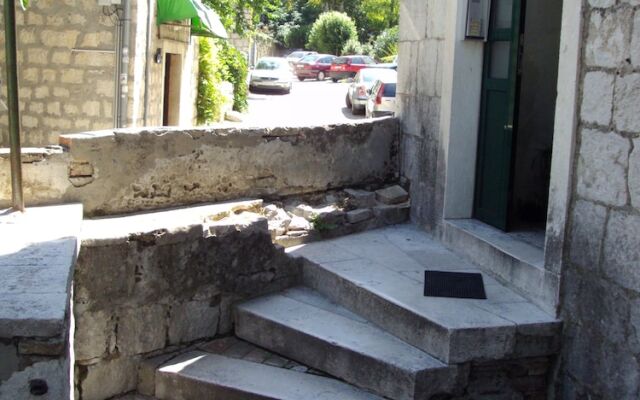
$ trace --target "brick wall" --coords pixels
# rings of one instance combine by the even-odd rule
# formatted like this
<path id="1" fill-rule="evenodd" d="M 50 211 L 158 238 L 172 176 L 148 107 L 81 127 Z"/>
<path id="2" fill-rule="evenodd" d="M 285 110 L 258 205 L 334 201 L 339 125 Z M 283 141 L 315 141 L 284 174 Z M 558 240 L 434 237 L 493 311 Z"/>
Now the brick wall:
<path id="1" fill-rule="evenodd" d="M 562 383 L 562 399 L 637 399 L 640 395 L 640 2 L 636 0 L 588 0 L 584 17 L 584 42 L 582 53 L 581 97 L 578 101 L 580 114 L 574 171 L 575 183 L 570 226 L 569 261 L 563 273 L 562 316 L 565 321 L 564 360 Z"/>

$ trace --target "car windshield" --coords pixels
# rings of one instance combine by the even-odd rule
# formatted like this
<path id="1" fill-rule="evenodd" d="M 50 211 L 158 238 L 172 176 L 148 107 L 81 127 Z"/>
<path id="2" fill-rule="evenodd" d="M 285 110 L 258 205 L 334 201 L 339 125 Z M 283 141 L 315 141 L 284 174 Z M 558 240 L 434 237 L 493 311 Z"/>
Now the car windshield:
<path id="1" fill-rule="evenodd" d="M 304 57 L 299 61 L 302 62 L 313 62 L 319 59 L 321 57 L 318 55 L 309 55 Z"/>
<path id="2" fill-rule="evenodd" d="M 282 68 L 283 64 L 280 60 L 270 59 L 266 59 L 268 60 L 259 60 L 258 64 L 257 64 L 255 69 L 260 70 L 276 70 Z"/>

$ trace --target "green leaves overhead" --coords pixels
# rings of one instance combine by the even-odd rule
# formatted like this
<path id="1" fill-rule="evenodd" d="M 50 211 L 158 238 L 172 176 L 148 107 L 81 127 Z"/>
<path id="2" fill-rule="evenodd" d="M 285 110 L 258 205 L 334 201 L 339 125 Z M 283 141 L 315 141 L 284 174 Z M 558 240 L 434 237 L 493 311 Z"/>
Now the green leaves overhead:
<path id="1" fill-rule="evenodd" d="M 21 1 L 21 5 L 24 11 L 25 10 L 29 7 L 30 0 L 19 0 Z"/>

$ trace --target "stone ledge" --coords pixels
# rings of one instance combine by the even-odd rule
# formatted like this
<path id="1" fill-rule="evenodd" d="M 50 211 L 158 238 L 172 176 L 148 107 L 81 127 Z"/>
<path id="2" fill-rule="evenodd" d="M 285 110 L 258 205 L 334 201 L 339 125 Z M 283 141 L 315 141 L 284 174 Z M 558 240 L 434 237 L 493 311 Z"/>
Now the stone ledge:
<path id="1" fill-rule="evenodd" d="M 0 237 L 6 238 L 0 251 L 0 273 L 3 277 L 0 287 L 0 337 L 8 338 L 21 336 L 34 337 L 43 337 L 63 336 L 67 325 L 66 316 L 69 304 L 70 286 L 79 244 L 78 240 L 82 218 L 82 206 L 77 204 L 30 208 L 24 213 L 14 213 L 6 212 L 0 215 Z"/>

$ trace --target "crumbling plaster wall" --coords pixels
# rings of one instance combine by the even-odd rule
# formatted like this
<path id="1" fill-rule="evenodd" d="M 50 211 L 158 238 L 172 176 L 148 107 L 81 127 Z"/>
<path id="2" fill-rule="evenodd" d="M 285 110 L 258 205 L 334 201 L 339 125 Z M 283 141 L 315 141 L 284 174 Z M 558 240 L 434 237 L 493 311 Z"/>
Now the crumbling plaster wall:
<path id="1" fill-rule="evenodd" d="M 116 25 L 111 18 L 103 14 L 103 8 L 94 0 L 41 0 L 32 2 L 28 10 L 24 11 L 16 4 L 17 35 L 20 97 L 20 107 L 22 115 L 22 142 L 26 146 L 56 144 L 58 133 L 103 129 L 113 126 L 113 105 L 115 90 L 115 61 Z M 6 102 L 6 92 L 4 38 L 4 18 L 0 11 L 0 45 L 3 49 L 0 53 L 0 71 L 2 78 L 1 93 Z M 3 109 L 0 113 L 0 146 L 8 146 L 8 115 Z"/>
<path id="2" fill-rule="evenodd" d="M 579 115 L 575 161 L 573 168 L 574 180 L 568 232 L 568 259 L 562 272 L 562 316 L 565 322 L 562 380 L 562 399 L 636 399 L 640 397 L 640 2 L 633 0 L 590 0 L 584 2 L 583 36 L 579 85 L 581 96 L 577 101 Z"/>
<path id="3" fill-rule="evenodd" d="M 202 340 L 230 334 L 232 330 L 232 304 L 240 300 L 279 290 L 295 285 L 300 279 L 300 267 L 297 260 L 288 257 L 282 248 L 272 244 L 265 217 L 255 213 L 261 205 L 260 201 L 239 203 L 223 213 L 224 206 L 206 206 L 147 215 L 101 220 L 85 221 L 84 236 L 74 278 L 74 312 L 76 320 L 75 343 L 76 371 L 76 395 L 79 400 L 100 400 L 131 391 L 138 387 L 138 369 L 143 359 L 179 350 Z M 231 215 L 219 220 L 231 210 Z"/>
<path id="4" fill-rule="evenodd" d="M 84 204 L 85 215 L 106 215 L 205 202 L 212 202 L 246 197 L 269 198 L 322 191 L 366 184 L 380 184 L 397 179 L 396 153 L 398 130 L 397 120 L 386 119 L 377 121 L 324 127 L 234 129 L 150 129 L 97 132 L 62 136 L 68 150 L 47 150 L 23 159 L 26 203 L 30 205 L 75 201 Z M 11 198 L 8 157 L 0 155 L 0 205 L 8 205 Z"/>

